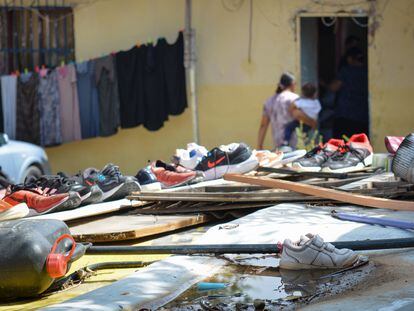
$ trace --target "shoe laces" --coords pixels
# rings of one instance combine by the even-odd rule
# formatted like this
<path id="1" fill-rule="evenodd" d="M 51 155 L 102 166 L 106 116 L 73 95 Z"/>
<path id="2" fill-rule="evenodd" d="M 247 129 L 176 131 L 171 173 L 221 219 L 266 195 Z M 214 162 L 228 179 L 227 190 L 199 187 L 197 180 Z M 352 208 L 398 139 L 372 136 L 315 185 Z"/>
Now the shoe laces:
<path id="1" fill-rule="evenodd" d="M 120 179 L 123 176 L 121 172 L 120 171 L 119 166 L 113 165 L 107 165 L 102 171 L 98 173 L 98 177 L 100 180 L 99 175 L 103 175 L 108 177 Z"/>
<path id="2" fill-rule="evenodd" d="M 363 155 L 360 154 L 358 150 L 354 148 L 349 145 L 342 145 L 344 146 L 340 146 L 336 152 L 331 156 L 332 160 L 336 161 L 340 161 L 344 159 L 345 158 L 347 154 L 351 153 L 361 161 L 365 160 L 364 159 Z"/>

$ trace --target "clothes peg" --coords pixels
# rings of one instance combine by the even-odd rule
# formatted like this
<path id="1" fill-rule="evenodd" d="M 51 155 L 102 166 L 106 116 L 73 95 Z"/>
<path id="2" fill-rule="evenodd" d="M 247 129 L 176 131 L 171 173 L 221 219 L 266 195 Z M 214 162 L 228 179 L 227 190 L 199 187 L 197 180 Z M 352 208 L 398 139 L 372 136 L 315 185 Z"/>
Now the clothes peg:
<path id="1" fill-rule="evenodd" d="M 63 59 L 61 62 L 61 67 L 64 67 L 65 65 L 65 61 Z"/>
<path id="2" fill-rule="evenodd" d="M 29 73 L 28 68 L 25 68 L 24 70 L 24 74 L 28 74 Z"/>
<path id="3" fill-rule="evenodd" d="M 39 66 L 36 65 L 35 68 L 35 72 L 38 73 L 39 73 L 40 69 L 39 70 Z"/>

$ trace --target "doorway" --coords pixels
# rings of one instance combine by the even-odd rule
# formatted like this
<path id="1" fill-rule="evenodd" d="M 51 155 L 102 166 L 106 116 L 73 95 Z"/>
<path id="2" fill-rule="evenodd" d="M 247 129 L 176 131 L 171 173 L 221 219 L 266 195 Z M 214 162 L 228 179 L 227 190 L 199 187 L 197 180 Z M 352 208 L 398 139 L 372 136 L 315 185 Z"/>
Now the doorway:
<path id="1" fill-rule="evenodd" d="M 348 137 L 357 132 L 364 132 L 369 135 L 368 83 L 368 36 L 368 17 L 354 17 L 350 16 L 342 17 L 337 16 L 327 17 L 302 17 L 300 19 L 300 67 L 302 84 L 308 82 L 314 83 L 319 88 L 318 96 L 322 106 L 322 110 L 319 116 L 319 131 L 325 142 L 333 137 L 340 138 L 344 135 Z M 353 61 L 349 61 L 349 55 L 354 55 L 358 51 L 361 64 L 360 69 L 350 68 L 343 68 L 356 65 Z M 348 114 L 344 113 L 345 110 L 352 113 Z"/>

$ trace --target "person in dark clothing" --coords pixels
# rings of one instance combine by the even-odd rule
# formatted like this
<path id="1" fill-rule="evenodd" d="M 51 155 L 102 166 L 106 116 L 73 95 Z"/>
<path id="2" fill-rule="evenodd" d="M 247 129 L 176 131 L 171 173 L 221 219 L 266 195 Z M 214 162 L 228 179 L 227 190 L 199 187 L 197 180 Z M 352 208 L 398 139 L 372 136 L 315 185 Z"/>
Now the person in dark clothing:
<path id="1" fill-rule="evenodd" d="M 335 109 L 334 136 L 338 138 L 344 135 L 349 137 L 354 134 L 361 133 L 369 134 L 368 99 L 368 84 L 367 69 L 364 63 L 363 53 L 358 48 L 354 47 L 349 50 L 346 55 L 347 63 L 339 72 L 337 80 L 336 87 L 338 92 L 337 97 L 337 101 Z"/>
<path id="2" fill-rule="evenodd" d="M 360 39 L 357 37 L 353 35 L 351 35 L 347 37 L 345 41 L 345 53 L 341 58 L 340 62 L 339 63 L 338 70 L 342 70 L 340 69 L 347 65 L 347 55 L 348 51 L 358 46 Z"/>

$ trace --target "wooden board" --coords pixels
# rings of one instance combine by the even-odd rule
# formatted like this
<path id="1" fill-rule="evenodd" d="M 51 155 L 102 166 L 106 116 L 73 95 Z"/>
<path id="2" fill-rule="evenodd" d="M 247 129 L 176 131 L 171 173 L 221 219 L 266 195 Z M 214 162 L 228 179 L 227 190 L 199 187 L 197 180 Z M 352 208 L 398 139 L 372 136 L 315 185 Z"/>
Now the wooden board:
<path id="1" fill-rule="evenodd" d="M 131 208 L 131 204 L 129 200 L 124 199 L 120 200 L 109 202 L 93 204 L 71 210 L 66 211 L 47 214 L 38 216 L 30 217 L 30 219 L 54 219 L 64 221 L 69 221 L 77 219 L 87 218 L 106 214 L 120 211 L 122 210 Z M 137 207 L 145 205 L 144 201 L 134 205 Z"/>
<path id="2" fill-rule="evenodd" d="M 227 180 L 241 182 L 263 186 L 293 191 L 300 193 L 334 200 L 348 203 L 370 207 L 390 209 L 397 210 L 414 211 L 414 201 L 403 201 L 386 199 L 349 193 L 337 190 L 324 188 L 312 185 L 305 184 L 267 178 L 265 177 L 253 177 L 234 174 L 227 174 L 223 177 Z"/>
<path id="3" fill-rule="evenodd" d="M 208 222 L 212 217 L 204 215 L 171 216 L 125 215 L 116 215 L 77 225 L 70 227 L 71 232 L 76 241 L 83 242 L 108 242 L 129 240 L 136 239 L 162 233 L 168 232 L 187 227 Z"/>

